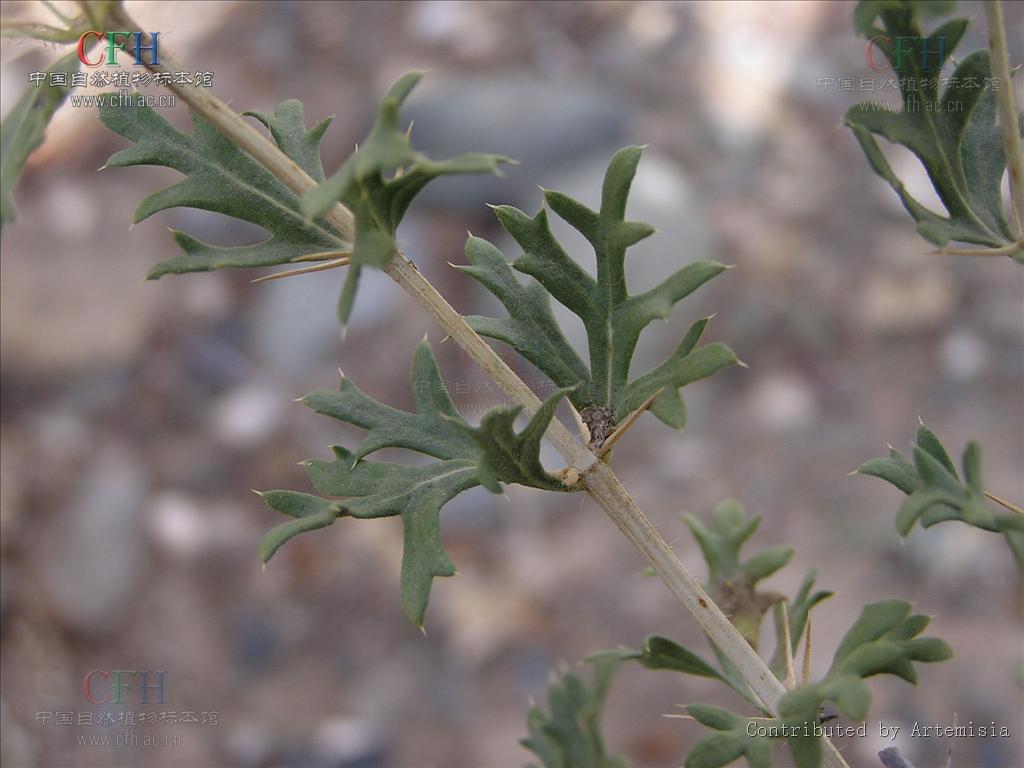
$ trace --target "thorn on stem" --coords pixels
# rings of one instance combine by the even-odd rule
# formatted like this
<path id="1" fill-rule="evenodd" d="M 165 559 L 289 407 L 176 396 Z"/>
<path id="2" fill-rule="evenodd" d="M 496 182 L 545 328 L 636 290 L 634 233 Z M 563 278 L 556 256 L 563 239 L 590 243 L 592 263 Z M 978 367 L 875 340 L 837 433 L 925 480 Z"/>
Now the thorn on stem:
<path id="1" fill-rule="evenodd" d="M 251 283 L 259 283 L 299 275 L 328 270 L 348 265 L 351 257 L 346 256 L 321 263 L 283 271 L 261 276 L 252 280 Z"/>

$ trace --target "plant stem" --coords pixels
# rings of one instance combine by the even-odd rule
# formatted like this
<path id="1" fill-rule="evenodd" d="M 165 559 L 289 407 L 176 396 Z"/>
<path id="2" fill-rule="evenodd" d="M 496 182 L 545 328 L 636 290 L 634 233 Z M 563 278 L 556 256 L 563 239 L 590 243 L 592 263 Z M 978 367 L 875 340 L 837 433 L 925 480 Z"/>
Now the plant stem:
<path id="1" fill-rule="evenodd" d="M 962 248 L 946 247 L 930 252 L 938 255 L 951 256 L 1001 257 L 1000 256 L 1012 255 L 1018 251 L 1024 249 L 1024 236 L 1016 241 L 1007 245 L 999 247 L 983 248 Z"/>
<path id="2" fill-rule="evenodd" d="M 997 102 L 1007 168 L 1017 237 L 1024 235 L 1024 156 L 1018 124 L 1018 116 L 1013 89 L 1002 8 L 999 0 L 987 0 L 985 6 L 989 37 L 992 70 L 999 83 L 999 88 L 995 95 Z"/>
<path id="3" fill-rule="evenodd" d="M 559 421 L 553 419 L 546 435 L 569 463 L 579 472 L 589 495 L 597 501 L 621 531 L 641 552 L 661 578 L 710 638 L 737 667 L 744 679 L 769 710 L 774 712 L 777 700 L 786 691 L 765 663 L 686 569 L 669 546 L 637 506 L 609 466 L 600 460 L 571 435 Z M 539 407 L 540 401 L 527 386 L 475 332 L 408 260 L 399 254 L 384 270 L 418 301 L 439 324 L 496 382 L 509 397 L 531 411 Z"/>
<path id="4" fill-rule="evenodd" d="M 570 465 L 578 471 L 589 495 L 597 501 L 627 538 L 637 547 L 653 568 L 708 636 L 733 664 L 769 712 L 775 713 L 778 700 L 787 690 L 685 567 L 625 490 L 609 466 L 578 441 L 557 419 L 553 419 L 546 435 Z M 403 254 L 398 252 L 384 269 L 499 386 L 508 397 L 532 414 L 542 402 Z M 243 118 L 206 89 L 168 85 L 189 106 L 299 195 L 318 184 Z M 345 207 L 337 203 L 324 218 L 350 239 L 354 234 L 354 218 Z M 829 740 L 823 739 L 826 767 L 846 768 L 847 764 Z M 111 14 L 119 28 L 131 30 L 141 29 L 119 5 Z M 169 56 L 161 54 L 167 65 L 147 68 L 158 72 L 175 66 Z"/>

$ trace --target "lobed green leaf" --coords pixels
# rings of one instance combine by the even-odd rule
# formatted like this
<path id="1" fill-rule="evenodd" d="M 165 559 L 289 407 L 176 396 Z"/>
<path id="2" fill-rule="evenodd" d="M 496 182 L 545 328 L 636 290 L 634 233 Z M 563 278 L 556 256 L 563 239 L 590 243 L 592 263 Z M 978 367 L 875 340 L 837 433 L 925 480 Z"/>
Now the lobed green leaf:
<path id="1" fill-rule="evenodd" d="M 509 317 L 500 319 L 469 315 L 466 320 L 474 330 L 482 335 L 502 341 L 513 347 L 538 368 L 544 367 L 557 387 L 572 387 L 586 380 L 589 375 L 587 368 L 561 332 L 552 312 L 547 291 L 531 277 L 525 286 L 517 280 L 503 254 L 488 241 L 471 236 L 466 241 L 465 254 L 469 264 L 456 267 L 484 285 L 509 311 Z"/>
<path id="2" fill-rule="evenodd" d="M 241 113 L 256 119 L 268 129 L 279 148 L 313 179 L 321 182 L 325 179 L 320 152 L 320 144 L 324 134 L 333 120 L 333 116 L 326 117 L 310 130 L 306 130 L 303 105 L 299 100 L 291 99 L 280 103 L 272 116 L 254 110 Z"/>
<path id="3" fill-rule="evenodd" d="M 759 646 L 760 630 L 764 614 L 785 597 L 777 593 L 759 591 L 756 584 L 786 565 L 795 552 L 791 546 L 770 547 L 741 562 L 740 553 L 745 543 L 760 525 L 761 515 L 747 516 L 739 501 L 730 499 L 719 503 L 714 510 L 713 525 L 709 528 L 693 515 L 685 514 L 684 520 L 700 547 L 708 568 L 707 590 L 712 597 L 755 649 Z"/>
<path id="4" fill-rule="evenodd" d="M 591 659 L 590 664 L 593 671 L 594 683 L 590 688 L 576 673 L 566 672 L 558 676 L 550 685 L 548 695 L 548 712 L 537 706 L 531 707 L 527 720 L 529 736 L 520 743 L 538 757 L 545 768 L 626 768 L 625 758 L 610 753 L 604 745 L 600 722 L 604 702 L 615 670 L 620 660 L 612 654 Z"/>
<path id="5" fill-rule="evenodd" d="M 939 90 L 940 72 L 967 28 L 967 19 L 951 19 L 928 36 L 921 31 L 921 19 L 937 11 L 948 12 L 948 7 L 904 0 L 862 0 L 854 10 L 855 29 L 879 48 L 888 59 L 900 84 L 903 108 L 897 112 L 875 103 L 857 104 L 844 117 L 876 173 L 893 187 L 908 213 L 915 219 L 920 235 L 941 247 L 952 241 L 1001 248 L 1014 245 L 1014 237 L 1005 219 L 1001 185 L 1006 163 L 999 127 L 994 89 L 990 86 L 991 70 L 988 50 L 977 51 L 966 56 L 956 67 L 944 92 Z M 883 154 L 875 135 L 908 148 L 922 162 L 948 216 L 937 215 L 912 197 Z M 1019 242 L 1010 255 L 1019 261 L 1024 259 L 1024 251 Z"/>
<path id="6" fill-rule="evenodd" d="M 508 318 L 471 317 L 470 323 L 478 333 L 510 344 L 562 388 L 580 384 L 568 397 L 591 430 L 591 447 L 599 449 L 607 435 L 650 397 L 660 392 L 650 408 L 664 423 L 681 429 L 687 416 L 679 389 L 739 361 L 723 343 L 695 349 L 708 318 L 694 324 L 675 352 L 664 363 L 633 381 L 629 380 L 630 365 L 641 332 L 654 320 L 666 318 L 676 303 L 727 268 L 711 261 L 694 262 L 681 268 L 656 287 L 638 296 L 628 294 L 625 276 L 625 255 L 628 248 L 654 232 L 650 225 L 625 220 L 626 201 L 641 154 L 641 147 L 626 147 L 613 156 L 605 176 L 599 212 L 559 192 L 544 190 L 545 204 L 582 234 L 596 251 L 597 277 L 592 276 L 567 254 L 552 233 L 544 207 L 533 218 L 511 206 L 495 206 L 495 216 L 524 252 L 510 266 L 533 279 L 524 286 L 514 277 L 503 256 L 491 244 L 471 237 L 465 250 L 470 265 L 460 268 L 497 296 L 508 312 Z M 569 346 L 548 306 L 548 294 L 579 317 L 587 332 L 589 364 L 583 362 Z"/>
<path id="7" fill-rule="evenodd" d="M 562 481 L 547 473 L 540 462 L 540 442 L 553 416 L 558 403 L 568 390 L 561 390 L 550 396 L 535 413 L 521 433 L 515 433 L 514 423 L 522 408 L 494 408 L 485 415 L 479 428 L 473 429 L 462 422 L 457 425 L 464 429 L 476 444 L 479 450 L 478 479 L 483 486 L 496 493 L 500 492 L 500 483 L 514 483 L 551 491 L 563 491 L 568 490 Z"/>
<path id="8" fill-rule="evenodd" d="M 483 153 L 470 153 L 442 161 L 432 161 L 411 147 L 409 133 L 400 128 L 400 107 L 421 78 L 423 73 L 413 72 L 403 76 L 391 87 L 381 103 L 374 123 L 366 139 L 336 173 L 303 196 L 301 210 L 308 218 L 319 219 L 336 203 L 341 202 L 353 212 L 356 232 L 350 267 L 338 307 L 339 318 L 344 325 L 351 313 L 361 269 L 367 266 L 383 268 L 397 251 L 396 231 L 415 196 L 432 180 L 444 175 L 475 173 L 498 173 L 501 164 L 511 162 L 503 156 Z"/>
<path id="9" fill-rule="evenodd" d="M 312 495 L 288 491 L 271 491 L 258 495 L 272 508 L 295 519 L 277 526 L 264 536 L 260 543 L 259 553 L 261 561 L 267 563 L 281 545 L 298 534 L 328 526 L 343 512 L 342 506 Z"/>
<path id="10" fill-rule="evenodd" d="M 901 536 L 907 536 L 917 523 L 926 528 L 941 522 L 956 520 L 986 531 L 1001 533 L 1009 546 L 1019 570 L 1024 571 L 1021 535 L 1024 530 L 1024 516 L 1012 510 L 998 510 L 988 503 L 982 480 L 980 446 L 974 442 L 968 443 L 962 456 L 963 482 L 959 477 L 947 451 L 935 433 L 922 424 L 918 431 L 911 464 L 893 449 L 889 459 L 872 459 L 860 467 L 858 473 L 882 478 L 908 495 L 896 514 L 895 525 Z"/>
<path id="11" fill-rule="evenodd" d="M 234 267 L 265 267 L 289 263 L 318 254 L 340 255 L 353 247 L 343 235 L 326 223 L 310 221 L 300 210 L 298 197 L 263 166 L 197 114 L 192 112 L 192 134 L 180 132 L 152 108 L 121 104 L 117 98 L 110 98 L 100 110 L 100 118 L 109 129 L 133 142 L 132 146 L 114 154 L 107 162 L 107 167 L 155 165 L 173 168 L 186 176 L 182 181 L 147 196 L 135 211 L 134 222 L 139 222 L 160 211 L 176 207 L 196 208 L 222 214 L 263 227 L 270 237 L 254 244 L 223 246 L 208 245 L 185 232 L 171 230 L 184 254 L 155 265 L 148 273 L 149 280 L 167 275 Z M 278 107 L 273 116 L 255 115 L 268 127 L 279 148 L 311 175 L 319 173 L 319 144 L 329 118 L 307 132 L 301 103 L 287 100 Z"/>
<path id="12" fill-rule="evenodd" d="M 773 742 L 781 738 L 789 748 L 794 764 L 800 768 L 819 768 L 822 760 L 822 747 L 819 726 L 823 704 L 833 700 L 841 712 L 858 722 L 868 716 L 872 695 L 864 679 L 879 674 L 893 674 L 912 683 L 916 682 L 915 662 L 936 662 L 950 658 L 952 653 L 947 644 L 936 638 L 917 638 L 928 624 L 928 617 L 910 614 L 910 604 L 897 600 L 889 600 L 866 606 L 841 642 L 830 670 L 820 681 L 792 689 L 778 701 L 778 717 L 748 718 L 719 707 L 703 704 L 690 705 L 686 709 L 696 720 L 715 731 L 699 740 L 685 760 L 686 768 L 717 768 L 743 755 L 750 766 L 770 766 Z M 800 592 L 805 596 L 811 590 L 809 586 Z M 804 583 L 814 583 L 812 576 Z"/>
<path id="13" fill-rule="evenodd" d="M 771 768 L 772 745 L 769 739 L 748 736 L 747 731 L 752 719 L 739 716 L 723 708 L 705 704 L 692 704 L 687 707 L 687 712 L 696 720 L 716 732 L 702 737 L 687 755 L 684 764 L 685 768 L 719 768 L 728 764 L 740 757 L 744 757 L 751 768 Z"/>
<path id="14" fill-rule="evenodd" d="M 404 532 L 404 550 L 401 574 L 402 603 L 407 614 L 418 625 L 422 625 L 434 577 L 453 576 L 456 567 L 444 549 L 440 529 L 440 508 L 460 493 L 482 483 L 499 492 L 501 483 L 516 483 L 553 490 L 569 490 L 559 480 L 545 472 L 540 463 L 540 441 L 554 413 L 559 395 L 548 400 L 520 434 L 511 429 L 516 414 L 500 407 L 486 414 L 480 427 L 475 429 L 462 419 L 448 395 L 428 343 L 424 340 L 415 351 L 410 371 L 415 413 L 392 408 L 365 395 L 346 377 L 337 392 L 320 391 L 303 398 L 303 403 L 317 412 L 367 430 L 365 437 L 354 452 L 335 445 L 333 460 L 309 460 L 303 465 L 316 492 L 339 499 L 331 501 L 306 494 L 279 491 L 262 495 L 270 507 L 297 518 L 269 532 L 260 550 L 266 560 L 290 537 L 330 524 L 338 516 L 361 518 L 401 516 Z M 381 448 L 404 448 L 436 459 L 426 464 L 405 464 L 364 459 Z"/>

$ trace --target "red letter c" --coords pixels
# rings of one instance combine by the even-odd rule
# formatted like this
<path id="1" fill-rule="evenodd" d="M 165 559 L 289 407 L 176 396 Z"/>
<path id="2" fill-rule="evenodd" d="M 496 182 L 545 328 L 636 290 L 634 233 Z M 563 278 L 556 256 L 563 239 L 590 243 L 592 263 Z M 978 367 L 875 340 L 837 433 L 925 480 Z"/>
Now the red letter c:
<path id="1" fill-rule="evenodd" d="M 97 39 L 102 38 L 102 33 L 95 31 L 89 31 L 82 34 L 78 41 L 77 50 L 77 54 L 80 61 L 83 65 L 90 67 L 94 67 L 98 66 L 103 62 L 102 53 L 96 62 L 89 62 L 86 55 L 86 40 L 89 36 L 93 36 Z"/>
<path id="2" fill-rule="evenodd" d="M 96 700 L 91 693 L 91 680 L 94 675 L 98 675 L 104 678 L 109 678 L 109 672 L 98 670 L 93 670 L 86 675 L 83 682 L 83 690 L 86 700 L 93 704 L 103 704 L 110 700 L 110 695 L 109 690 L 104 700 Z"/>
<path id="3" fill-rule="evenodd" d="M 869 40 L 865 50 L 865 58 L 867 63 L 870 68 L 876 71 L 884 71 L 892 66 L 887 63 L 883 66 L 877 66 L 873 59 L 873 49 L 877 41 L 883 41 L 887 43 L 892 43 L 892 38 L 887 36 L 875 36 Z"/>

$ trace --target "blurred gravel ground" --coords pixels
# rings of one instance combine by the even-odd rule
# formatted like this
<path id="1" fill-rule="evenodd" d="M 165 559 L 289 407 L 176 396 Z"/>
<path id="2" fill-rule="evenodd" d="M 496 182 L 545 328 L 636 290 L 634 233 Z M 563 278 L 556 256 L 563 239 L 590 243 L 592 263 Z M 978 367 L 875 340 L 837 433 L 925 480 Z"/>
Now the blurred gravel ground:
<path id="1" fill-rule="evenodd" d="M 2 759 L 4 766 L 521 766 L 527 701 L 542 699 L 551 670 L 593 652 L 662 632 L 701 649 L 700 634 L 594 504 L 511 488 L 506 499 L 472 492 L 446 508 L 442 525 L 460 576 L 435 583 L 424 638 L 403 616 L 397 594 L 402 531 L 396 521 L 348 522 L 293 542 L 261 573 L 255 545 L 276 519 L 248 489 L 306 486 L 296 462 L 356 436 L 290 402 L 297 394 L 335 384 L 338 364 L 372 395 L 399 406 L 409 404 L 408 361 L 424 331 L 436 345 L 441 335 L 397 288 L 378 275 L 366 280 L 348 340 L 340 344 L 332 312 L 341 277 L 330 273 L 253 286 L 245 273 L 141 281 L 149 265 L 175 253 L 165 225 L 225 244 L 258 236 L 235 222 L 196 211 L 174 210 L 129 229 L 132 211 L 146 192 L 173 181 L 173 172 L 148 168 L 95 172 L 123 142 L 100 126 L 93 112 L 64 107 L 15 193 L 21 219 L 4 233 L 0 293 L 2 448 Z M 697 572 L 703 571 L 679 512 L 705 515 L 727 495 L 765 516 L 758 544 L 794 543 L 798 556 L 772 585 L 790 594 L 809 567 L 820 567 L 819 586 L 839 592 L 816 613 L 814 668 L 823 671 L 836 641 L 865 601 L 907 598 L 957 650 L 957 661 L 924 670 L 919 691 L 885 679 L 876 685 L 875 720 L 1007 724 L 1012 739 L 908 739 L 897 743 L 917 765 L 979 766 L 1022 767 L 1021 585 L 1006 549 L 991 536 L 944 525 L 900 543 L 891 522 L 900 499 L 892 488 L 847 473 L 891 444 L 908 447 L 919 415 L 956 451 L 979 438 L 989 487 L 1006 498 L 1024 498 L 1022 272 L 1007 262 L 952 260 L 930 255 L 889 189 L 871 173 L 840 116 L 861 94 L 821 88 L 819 77 L 869 76 L 847 3 L 406 3 L 128 3 L 131 12 L 183 61 L 215 73 L 214 90 L 240 109 L 270 110 L 283 98 L 301 98 L 310 120 L 337 113 L 324 145 L 325 166 L 333 170 L 363 133 L 373 104 L 393 77 L 412 68 L 432 71 L 410 105 L 416 141 L 429 151 L 493 150 L 524 160 L 503 179 L 443 181 L 400 233 L 419 266 L 463 312 L 483 312 L 489 300 L 445 262 L 459 262 L 466 229 L 507 246 L 483 201 L 539 206 L 537 182 L 594 200 L 606 159 L 623 143 L 648 143 L 630 213 L 661 231 L 630 258 L 632 285 L 645 288 L 686 260 L 711 257 L 739 266 L 688 300 L 640 349 L 639 368 L 670 351 L 688 322 L 717 311 L 709 336 L 728 341 L 748 364 L 686 389 L 692 421 L 680 436 L 645 418 L 616 451 L 616 467 L 639 503 Z M 37 723 L 39 710 L 88 711 L 81 680 L 93 669 L 164 669 L 168 709 L 219 712 L 217 725 L 152 725 L 138 731 L 181 737 L 174 747 L 81 747 L 77 737 L 103 729 Z M 737 705 L 703 681 L 623 669 L 604 717 L 609 742 L 640 766 L 674 766 L 701 732 L 690 722 L 659 717 L 695 700 Z M 435 347 L 459 406 L 477 414 L 500 397 L 452 344 Z M 5 40 L 2 55 L 3 111 L 53 53 Z M 880 741 L 845 743 L 851 765 L 875 766 Z M 974 3 L 961 4 L 976 21 L 963 49 L 984 45 L 983 14 Z M 893 157 L 916 193 L 928 185 L 910 157 Z M 35 12 L 27 3 L 3 2 L 4 18 Z M 1006 4 L 1011 29 L 1021 29 L 1024 5 Z"/>

